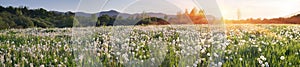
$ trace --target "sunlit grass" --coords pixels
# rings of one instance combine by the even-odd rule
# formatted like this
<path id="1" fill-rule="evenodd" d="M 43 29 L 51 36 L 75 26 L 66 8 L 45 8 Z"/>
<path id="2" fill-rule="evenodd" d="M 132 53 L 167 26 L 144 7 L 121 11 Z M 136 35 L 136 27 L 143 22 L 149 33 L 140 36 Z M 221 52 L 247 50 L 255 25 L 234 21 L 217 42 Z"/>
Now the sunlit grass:
<path id="1" fill-rule="evenodd" d="M 221 65 L 225 67 L 256 67 L 260 66 L 273 67 L 282 67 L 300 66 L 300 25 L 250 25 L 227 25 L 226 36 L 226 42 L 223 42 L 228 45 L 222 47 L 227 48 L 218 53 L 225 53 L 223 54 L 213 54 L 214 49 L 211 44 L 215 42 L 213 38 L 217 38 L 217 36 L 212 34 L 211 30 L 208 25 L 201 25 L 155 26 L 144 26 L 138 27 L 129 26 L 107 27 L 102 27 L 72 28 L 40 29 L 41 28 L 20 29 L 2 30 L 0 34 L 0 66 L 19 66 L 23 67 L 36 66 L 100 66 L 114 67 L 133 66 L 159 66 L 163 67 L 192 66 L 198 66 L 202 67 L 208 66 Z M 214 56 L 217 56 L 223 58 L 218 62 L 211 62 Z"/>

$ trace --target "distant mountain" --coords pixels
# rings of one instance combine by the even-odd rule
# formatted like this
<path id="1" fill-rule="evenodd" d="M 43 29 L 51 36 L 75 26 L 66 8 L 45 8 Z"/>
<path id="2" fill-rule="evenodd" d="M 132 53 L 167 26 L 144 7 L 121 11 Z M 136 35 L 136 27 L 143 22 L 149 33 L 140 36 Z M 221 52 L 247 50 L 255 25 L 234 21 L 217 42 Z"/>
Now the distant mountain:
<path id="1" fill-rule="evenodd" d="M 298 14 L 291 17 L 299 17 L 300 19 L 300 13 Z"/>
<path id="2" fill-rule="evenodd" d="M 107 11 L 104 11 L 96 13 L 91 13 L 79 12 L 75 12 L 75 15 L 78 16 L 82 16 L 89 17 L 93 14 L 96 14 L 98 17 L 103 15 L 116 16 L 123 16 L 121 17 L 126 18 L 130 16 L 137 16 L 142 14 L 140 13 L 130 14 L 126 13 L 122 13 L 115 10 L 111 10 Z M 173 18 L 177 16 L 175 15 L 169 15 L 162 13 L 156 13 L 150 12 L 152 13 L 145 13 L 148 15 L 152 17 L 155 17 L 162 18 L 167 15 L 169 18 Z"/>
<path id="3" fill-rule="evenodd" d="M 109 10 L 111 11 L 105 11 L 97 13 L 98 16 L 107 15 L 112 16 L 116 16 L 120 14 L 123 14 L 119 12 L 114 10 Z"/>
<path id="4" fill-rule="evenodd" d="M 75 16 L 80 16 L 89 17 L 93 14 L 88 13 L 80 12 L 75 12 Z"/>
<path id="5" fill-rule="evenodd" d="M 300 11 L 294 13 L 292 13 L 288 15 L 284 16 L 284 18 L 295 17 L 300 16 Z"/>

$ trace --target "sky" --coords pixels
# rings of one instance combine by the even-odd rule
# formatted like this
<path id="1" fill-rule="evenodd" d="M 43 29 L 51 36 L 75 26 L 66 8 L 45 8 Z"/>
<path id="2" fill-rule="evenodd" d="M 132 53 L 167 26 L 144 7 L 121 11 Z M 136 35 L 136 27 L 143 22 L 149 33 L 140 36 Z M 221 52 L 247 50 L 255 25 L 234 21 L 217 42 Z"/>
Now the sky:
<path id="1" fill-rule="evenodd" d="M 115 10 L 126 13 L 131 13 L 152 12 L 170 14 L 176 14 L 176 13 L 185 11 L 185 9 L 191 10 L 193 7 L 204 9 L 207 15 L 208 14 L 217 15 L 221 15 L 226 19 L 237 19 L 237 10 L 240 9 L 242 19 L 251 18 L 271 18 L 284 17 L 290 14 L 300 11 L 300 0 L 215 0 L 217 1 L 209 0 L 0 0 L 0 5 L 3 6 L 16 6 L 14 7 L 22 6 L 26 6 L 33 9 L 38 8 L 44 8 L 48 10 L 54 11 L 58 11 L 67 12 L 65 11 L 81 12 L 94 13 L 102 11 Z"/>

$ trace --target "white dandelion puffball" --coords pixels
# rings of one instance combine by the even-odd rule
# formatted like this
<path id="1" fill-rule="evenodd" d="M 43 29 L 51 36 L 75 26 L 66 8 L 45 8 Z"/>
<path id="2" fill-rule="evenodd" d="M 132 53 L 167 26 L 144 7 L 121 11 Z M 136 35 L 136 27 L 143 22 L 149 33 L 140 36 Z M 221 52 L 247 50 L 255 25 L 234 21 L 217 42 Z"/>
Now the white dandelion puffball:
<path id="1" fill-rule="evenodd" d="M 244 58 L 239 58 L 240 61 L 244 60 L 242 59 Z"/>
<path id="2" fill-rule="evenodd" d="M 286 58 L 283 56 L 281 56 L 280 59 L 283 60 Z"/>

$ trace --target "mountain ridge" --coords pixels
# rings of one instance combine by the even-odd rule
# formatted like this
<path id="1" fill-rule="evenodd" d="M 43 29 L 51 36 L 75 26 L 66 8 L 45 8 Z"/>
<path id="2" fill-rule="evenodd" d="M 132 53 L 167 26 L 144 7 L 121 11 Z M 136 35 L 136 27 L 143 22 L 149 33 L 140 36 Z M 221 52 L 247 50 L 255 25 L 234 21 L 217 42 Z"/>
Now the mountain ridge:
<path id="1" fill-rule="evenodd" d="M 94 14 L 98 17 L 103 15 L 116 16 L 122 16 L 124 18 L 128 18 L 130 16 L 137 16 L 143 14 L 141 13 L 133 13 L 135 14 L 124 13 L 114 10 L 110 10 L 106 11 L 101 11 L 96 13 L 92 13 L 80 12 L 74 12 L 76 16 L 80 16 L 89 17 L 93 15 L 91 14 Z M 174 18 L 177 16 L 175 15 L 170 15 L 162 13 L 161 13 L 147 12 L 149 13 L 144 13 L 148 15 L 148 16 L 162 18 L 165 16 L 168 16 L 170 18 Z"/>

